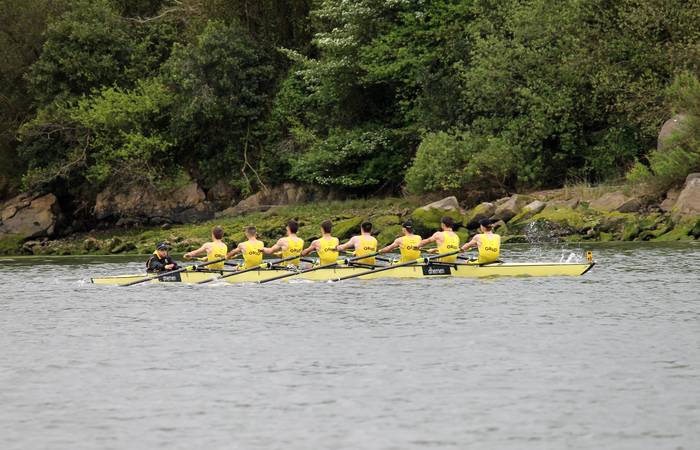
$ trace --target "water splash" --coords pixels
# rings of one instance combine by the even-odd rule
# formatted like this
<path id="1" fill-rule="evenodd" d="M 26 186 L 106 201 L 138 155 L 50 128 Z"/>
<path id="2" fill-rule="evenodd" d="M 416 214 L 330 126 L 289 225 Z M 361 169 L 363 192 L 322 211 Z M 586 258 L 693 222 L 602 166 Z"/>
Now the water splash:
<path id="1" fill-rule="evenodd" d="M 527 224 L 524 229 L 525 238 L 529 244 L 555 243 L 559 242 L 559 236 L 555 226 L 548 222 L 544 221 L 535 221 Z"/>

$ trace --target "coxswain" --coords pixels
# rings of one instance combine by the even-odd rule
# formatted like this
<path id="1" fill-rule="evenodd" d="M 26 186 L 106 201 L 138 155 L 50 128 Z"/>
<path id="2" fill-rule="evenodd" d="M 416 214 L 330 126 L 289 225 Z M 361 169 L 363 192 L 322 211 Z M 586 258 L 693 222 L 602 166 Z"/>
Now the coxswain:
<path id="1" fill-rule="evenodd" d="M 473 248 L 478 248 L 479 257 L 475 262 L 477 264 L 482 264 L 491 263 L 499 261 L 501 239 L 500 235 L 493 232 L 493 230 L 495 223 L 489 219 L 482 219 L 479 223 L 480 233 L 475 235 L 472 239 L 462 247 L 463 252 Z"/>
<path id="2" fill-rule="evenodd" d="M 164 242 L 157 244 L 156 249 L 146 262 L 147 272 L 160 272 L 174 270 L 178 268 L 178 266 L 169 254 L 169 246 Z"/>
<path id="3" fill-rule="evenodd" d="M 294 220 L 288 220 L 286 227 L 287 236 L 281 238 L 271 247 L 262 249 L 265 254 L 278 254 L 284 259 L 294 256 L 300 256 L 304 247 L 304 240 L 298 237 L 296 234 L 298 230 L 298 223 Z M 301 262 L 299 258 L 288 261 L 287 264 L 298 266 Z"/>
<path id="4" fill-rule="evenodd" d="M 349 241 L 344 244 L 336 246 L 338 251 L 345 251 L 350 248 L 354 248 L 354 256 L 357 257 L 376 253 L 378 244 L 376 239 L 371 235 L 372 227 L 371 223 L 366 221 L 361 224 L 360 229 L 360 234 L 352 237 Z M 375 256 L 362 259 L 356 259 L 355 262 L 364 264 L 375 265 Z"/>
<path id="5" fill-rule="evenodd" d="M 337 248 L 339 244 L 339 240 L 331 235 L 332 229 L 332 223 L 329 219 L 320 224 L 322 236 L 318 239 L 314 240 L 307 248 L 302 251 L 302 256 L 306 256 L 315 251 L 319 258 L 319 264 L 324 265 L 336 263 L 339 255 Z"/>
<path id="6" fill-rule="evenodd" d="M 420 258 L 421 252 L 419 245 L 422 239 L 421 236 L 414 234 L 413 229 L 413 225 L 411 221 L 407 221 L 402 224 L 402 230 L 403 236 L 399 237 L 391 244 L 379 250 L 379 253 L 387 253 L 399 248 L 401 256 L 399 262 L 402 263 L 416 260 L 416 259 Z"/>
<path id="7" fill-rule="evenodd" d="M 227 254 L 227 260 L 238 254 L 242 254 L 244 265 L 240 268 L 246 269 L 258 266 L 263 263 L 264 250 L 264 243 L 257 239 L 257 231 L 255 226 L 249 226 L 245 228 L 244 232 L 247 239 L 245 242 L 241 242 L 238 246 Z"/>
<path id="8" fill-rule="evenodd" d="M 452 252 L 458 252 L 460 248 L 459 236 L 453 231 L 454 221 L 451 217 L 447 216 L 441 218 L 441 231 L 436 232 L 429 238 L 421 240 L 418 246 L 421 247 L 434 242 L 438 247 L 429 252 L 441 254 Z M 457 261 L 457 254 L 449 256 L 438 259 L 436 262 L 453 263 Z"/>
<path id="9" fill-rule="evenodd" d="M 212 261 L 221 259 L 226 257 L 228 249 L 227 245 L 222 240 L 225 232 L 221 226 L 213 226 L 211 233 L 211 242 L 206 242 L 199 248 L 184 255 L 184 259 L 190 259 L 201 256 L 206 255 L 206 261 Z M 220 270 L 224 268 L 224 261 L 221 262 L 207 265 L 206 267 L 211 270 Z"/>

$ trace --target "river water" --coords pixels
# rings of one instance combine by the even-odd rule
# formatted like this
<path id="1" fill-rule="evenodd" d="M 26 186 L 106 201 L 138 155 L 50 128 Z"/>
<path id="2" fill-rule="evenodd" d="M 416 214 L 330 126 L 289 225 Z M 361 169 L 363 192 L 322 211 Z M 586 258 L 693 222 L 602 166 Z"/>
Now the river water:
<path id="1" fill-rule="evenodd" d="M 127 258 L 0 258 L 0 447 L 4 449 L 183 449 L 204 448 L 277 449 L 545 448 L 700 449 L 700 244 L 687 243 L 671 245 L 641 244 L 594 245 L 597 267 L 580 278 L 461 280 L 454 279 L 349 281 L 341 283 L 273 283 L 265 285 L 142 285 L 126 288 L 90 285 L 90 276 L 141 271 L 142 262 Z M 508 261 L 558 260 L 579 248 L 513 246 L 503 250 Z"/>

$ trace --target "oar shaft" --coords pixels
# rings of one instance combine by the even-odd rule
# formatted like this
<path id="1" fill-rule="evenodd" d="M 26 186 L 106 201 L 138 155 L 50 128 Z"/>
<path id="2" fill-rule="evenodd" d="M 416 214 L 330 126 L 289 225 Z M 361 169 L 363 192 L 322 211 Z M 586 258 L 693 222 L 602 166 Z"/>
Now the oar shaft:
<path id="1" fill-rule="evenodd" d="M 440 254 L 428 257 L 420 258 L 415 260 L 375 269 L 368 270 L 364 272 L 352 274 L 334 279 L 331 281 L 340 281 L 354 278 L 359 277 L 372 273 L 377 273 L 419 263 L 425 262 L 428 263 L 433 260 L 450 256 L 460 253 L 460 251 L 447 252 L 449 253 Z"/>
<path id="2" fill-rule="evenodd" d="M 231 277 L 245 273 L 260 269 L 265 269 L 277 264 L 299 258 L 298 254 L 285 258 L 281 259 L 273 263 L 268 262 L 260 264 L 260 265 L 237 271 L 224 275 L 214 278 L 207 279 L 199 282 L 196 284 L 204 284 L 213 281 Z"/>
<path id="3" fill-rule="evenodd" d="M 376 252 L 375 253 L 351 258 L 345 260 L 318 266 L 296 272 L 293 272 L 275 277 L 259 281 L 260 284 L 278 280 L 302 274 L 322 269 L 335 267 L 343 263 L 349 263 L 353 261 L 367 258 L 376 256 L 380 253 Z"/>
<path id="4" fill-rule="evenodd" d="M 172 271 L 164 272 L 163 273 L 141 279 L 128 283 L 121 285 L 125 287 L 134 285 L 162 278 L 166 276 L 186 271 L 191 269 L 195 270 L 200 267 L 204 267 L 213 264 L 225 261 L 226 258 L 218 258 L 220 259 L 210 261 L 196 266 L 186 266 Z"/>

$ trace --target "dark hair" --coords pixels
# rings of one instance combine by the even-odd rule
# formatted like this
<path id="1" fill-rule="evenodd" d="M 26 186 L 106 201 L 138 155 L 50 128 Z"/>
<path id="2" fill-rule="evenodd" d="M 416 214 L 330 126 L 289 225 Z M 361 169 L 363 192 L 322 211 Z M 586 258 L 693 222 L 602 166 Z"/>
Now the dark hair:
<path id="1" fill-rule="evenodd" d="M 298 223 L 294 220 L 292 219 L 287 222 L 287 226 L 292 233 L 296 233 L 297 232 L 299 227 Z"/>
<path id="2" fill-rule="evenodd" d="M 256 227 L 254 226 L 248 226 L 245 228 L 245 232 L 246 234 L 255 236 L 257 232 Z"/>
<path id="3" fill-rule="evenodd" d="M 453 218 L 448 216 L 445 216 L 441 218 L 441 223 L 450 228 L 453 228 L 454 226 L 454 222 Z"/>
<path id="4" fill-rule="evenodd" d="M 372 223 L 368 221 L 366 221 L 361 224 L 361 229 L 362 231 L 367 233 L 371 232 L 372 228 Z"/>
<path id="5" fill-rule="evenodd" d="M 412 231 L 413 229 L 413 225 L 412 221 L 408 220 L 402 224 L 403 228 L 408 229 L 406 230 Z"/>
<path id="6" fill-rule="evenodd" d="M 332 230 L 332 223 L 330 220 L 326 220 L 322 222 L 320 226 L 325 233 L 330 233 Z"/>
<path id="7" fill-rule="evenodd" d="M 212 234 L 215 239 L 222 239 L 224 235 L 224 231 L 222 227 L 217 225 L 218 226 L 214 226 L 212 230 Z"/>
<path id="8" fill-rule="evenodd" d="M 490 219 L 486 218 L 479 221 L 479 225 L 487 229 L 488 230 L 492 230 L 490 229 L 494 228 L 495 222 L 494 222 Z"/>

